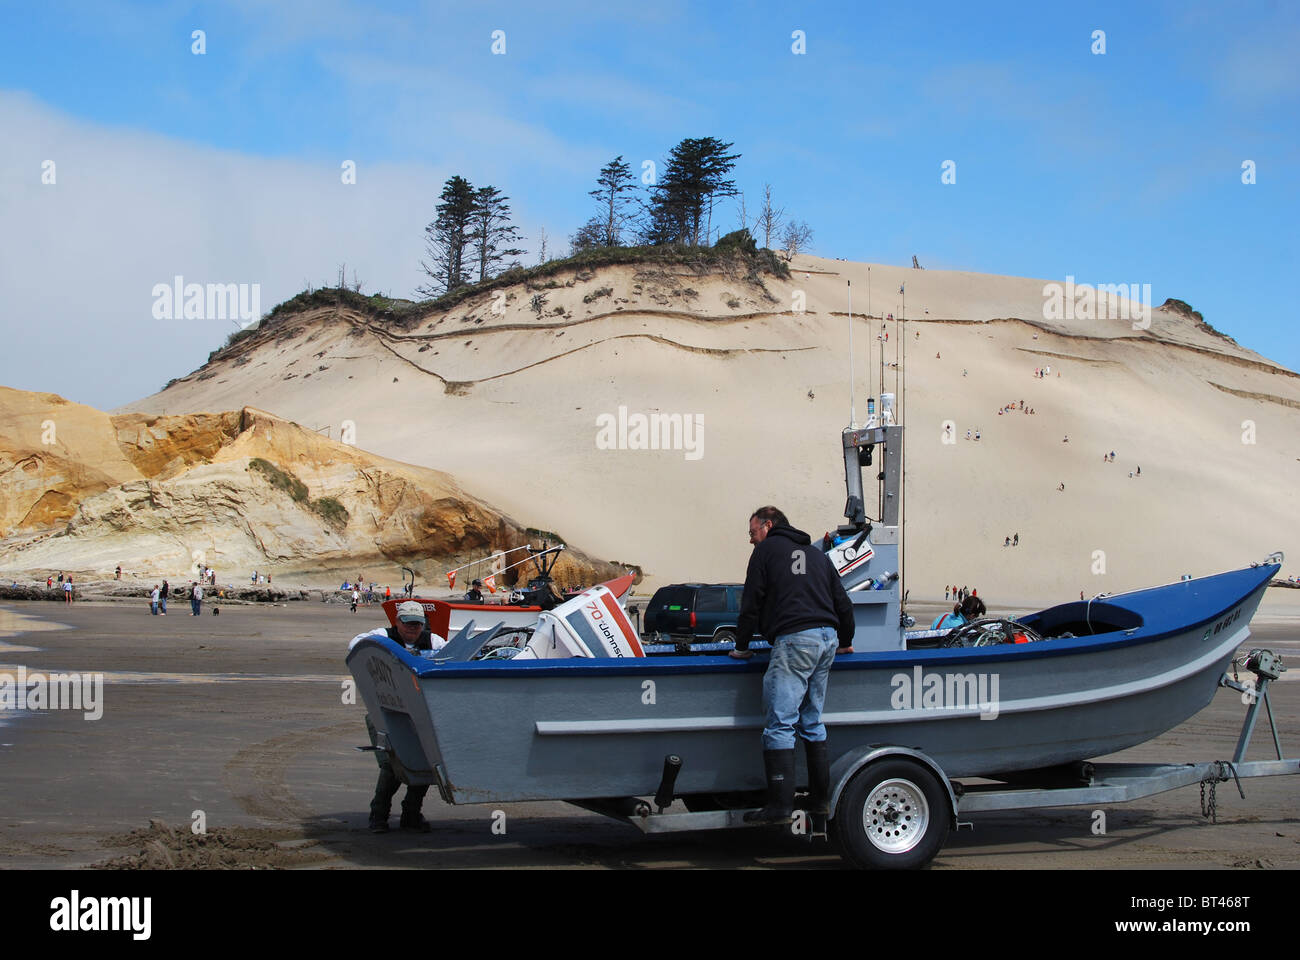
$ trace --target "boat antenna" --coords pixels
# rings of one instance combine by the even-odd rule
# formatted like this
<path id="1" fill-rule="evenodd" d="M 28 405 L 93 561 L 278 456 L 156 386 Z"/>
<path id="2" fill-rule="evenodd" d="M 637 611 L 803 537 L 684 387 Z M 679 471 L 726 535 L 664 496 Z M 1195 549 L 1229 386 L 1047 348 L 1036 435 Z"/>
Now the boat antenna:
<path id="1" fill-rule="evenodd" d="M 898 560 L 900 611 L 906 599 L 906 592 L 904 572 L 905 544 L 906 472 L 905 441 L 900 445 L 899 456 L 900 475 L 898 492 L 899 502 L 899 553 Z M 904 425 L 904 434 L 908 426 L 905 413 L 906 364 L 905 283 L 900 285 L 900 294 L 902 298 L 900 312 L 902 327 L 898 348 L 900 352 L 899 363 L 901 386 L 898 397 L 899 413 L 899 422 Z"/>
<path id="2" fill-rule="evenodd" d="M 868 264 L 868 307 L 866 315 L 867 322 L 866 326 L 869 337 L 868 344 L 868 383 L 867 396 L 870 397 L 874 396 L 875 387 L 870 375 L 873 368 L 874 350 L 870 345 L 870 334 L 872 330 L 871 297 L 871 268 Z"/>
<path id="3" fill-rule="evenodd" d="M 851 281 L 846 281 L 848 301 L 849 362 L 850 421 L 850 429 L 856 429 L 857 425 L 856 420 L 854 389 L 853 342 L 851 287 Z"/>

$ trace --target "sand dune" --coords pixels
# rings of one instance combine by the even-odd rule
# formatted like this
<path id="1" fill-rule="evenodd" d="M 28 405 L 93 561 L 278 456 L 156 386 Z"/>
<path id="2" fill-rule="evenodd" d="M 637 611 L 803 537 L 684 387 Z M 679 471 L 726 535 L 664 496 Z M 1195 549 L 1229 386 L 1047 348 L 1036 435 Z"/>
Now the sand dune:
<path id="1" fill-rule="evenodd" d="M 879 391 L 881 347 L 887 363 L 899 360 L 900 330 L 890 322 L 888 345 L 878 341 L 883 315 L 902 313 L 899 285 L 906 284 L 907 586 L 913 595 L 941 596 L 945 582 L 978 586 L 983 596 L 1027 603 L 1125 589 L 1242 565 L 1276 550 L 1300 551 L 1300 519 L 1290 505 L 1300 471 L 1300 378 L 1175 310 L 1154 310 L 1146 330 L 1126 319 L 1044 319 L 1044 280 L 871 265 L 798 256 L 788 280 L 765 276 L 762 288 L 740 276 L 624 266 L 559 275 L 553 288 L 518 286 L 472 299 L 404 330 L 385 326 L 348 307 L 316 307 L 270 324 L 194 373 L 124 410 L 188 412 L 256 405 L 314 428 L 353 426 L 359 446 L 442 470 L 514 516 L 526 516 L 605 557 L 636 557 L 654 582 L 741 579 L 749 550 L 744 528 L 750 509 L 772 501 L 815 536 L 838 522 L 845 496 L 837 436 L 848 420 L 846 281 L 852 281 L 858 417 L 864 417 L 866 393 Z M 617 416 L 675 414 L 703 419 L 698 457 L 683 449 L 601 449 L 597 418 Z M 997 410 L 1022 398 L 1035 415 Z M 897 371 L 886 367 L 885 389 L 894 390 Z M 943 442 L 949 420 L 957 441 Z M 1002 546 L 1016 532 L 1020 547 Z"/>

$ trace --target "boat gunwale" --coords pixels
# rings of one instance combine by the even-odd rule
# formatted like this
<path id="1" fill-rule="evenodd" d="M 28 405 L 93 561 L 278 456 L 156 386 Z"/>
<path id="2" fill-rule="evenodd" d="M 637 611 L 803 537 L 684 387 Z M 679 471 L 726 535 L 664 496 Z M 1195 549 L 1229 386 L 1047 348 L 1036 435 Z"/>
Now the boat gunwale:
<path id="1" fill-rule="evenodd" d="M 384 635 L 361 639 L 348 655 L 347 660 L 368 643 L 375 643 L 404 664 L 419 679 L 496 676 L 515 678 L 542 675 L 613 675 L 668 672 L 677 675 L 732 672 L 750 673 L 764 671 L 769 659 L 760 652 L 747 661 L 739 661 L 724 654 L 633 658 L 576 658 L 515 662 L 511 659 L 439 662 L 411 653 Z M 1267 587 L 1272 574 L 1212 614 L 1172 629 L 1142 633 L 1147 625 L 1083 637 L 1048 639 L 1028 644 L 1004 644 L 988 647 L 869 651 L 837 656 L 832 668 L 834 672 L 948 664 L 985 663 L 1028 660 L 1141 646 L 1193 631 L 1221 617 Z M 1215 575 L 1238 574 L 1280 565 L 1261 564 Z M 1132 592 L 1128 596 L 1165 588 L 1156 587 Z M 1114 595 L 1104 600 L 1114 605 Z M 1042 614 L 1056 607 L 1034 612 Z"/>

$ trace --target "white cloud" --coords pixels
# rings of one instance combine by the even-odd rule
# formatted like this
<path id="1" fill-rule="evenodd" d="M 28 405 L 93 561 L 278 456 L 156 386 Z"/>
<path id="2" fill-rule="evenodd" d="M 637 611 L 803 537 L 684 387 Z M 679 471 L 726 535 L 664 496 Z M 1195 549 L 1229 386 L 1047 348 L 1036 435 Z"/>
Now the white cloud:
<path id="1" fill-rule="evenodd" d="M 196 283 L 260 283 L 263 312 L 312 283 L 332 280 L 341 261 L 365 283 L 364 291 L 409 296 L 419 282 L 424 230 L 449 170 L 439 166 L 369 166 L 363 157 L 341 157 L 319 162 L 254 157 L 135 130 L 114 129 L 71 118 L 22 93 L 0 92 L 0 127 L 7 132 L 0 150 L 0 180 L 8 185 L 0 201 L 0 327 L 6 346 L 0 361 L 0 384 L 52 392 L 106 409 L 155 392 L 168 380 L 196 369 L 237 325 L 229 320 L 155 320 L 152 314 L 152 287 L 180 275 Z M 340 164 L 347 158 L 358 162 L 357 185 L 342 185 Z M 57 183 L 42 185 L 42 162 L 54 160 Z"/>

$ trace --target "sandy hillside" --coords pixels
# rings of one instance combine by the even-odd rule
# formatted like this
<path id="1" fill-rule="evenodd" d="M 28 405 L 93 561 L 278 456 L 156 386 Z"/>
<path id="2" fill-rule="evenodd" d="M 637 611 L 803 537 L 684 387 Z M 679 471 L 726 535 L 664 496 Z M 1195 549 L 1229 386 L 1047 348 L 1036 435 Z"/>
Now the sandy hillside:
<path id="1" fill-rule="evenodd" d="M 183 581 L 198 561 L 215 568 L 224 583 L 261 572 L 320 584 L 340 572 L 343 577 L 369 576 L 400 585 L 399 565 L 413 566 L 423 584 L 446 587 L 441 571 L 468 559 L 531 541 L 523 525 L 470 494 L 447 474 L 376 456 L 255 408 L 212 414 L 111 416 L 53 395 L 0 389 L 0 568 L 9 573 L 67 571 L 79 576 L 110 574 L 119 563 L 127 576 L 167 576 Z M 625 572 L 573 549 L 562 558 L 555 571 L 560 582 L 592 582 Z"/>
<path id="2" fill-rule="evenodd" d="M 790 278 L 695 272 L 685 266 L 607 267 L 481 295 L 401 330 L 350 306 L 315 306 L 277 319 L 167 389 L 125 409 L 160 413 L 224 410 L 251 404 L 316 428 L 353 429 L 359 446 L 448 472 L 489 501 L 607 557 L 636 558 L 654 581 L 741 579 L 749 551 L 744 524 L 754 506 L 773 501 L 814 536 L 836 524 L 845 499 L 837 435 L 848 419 L 846 281 L 852 281 L 859 420 L 869 392 L 879 391 L 880 347 L 892 363 L 905 339 L 907 455 L 907 586 L 915 597 L 941 595 L 945 582 L 971 585 L 991 599 L 1044 601 L 1145 585 L 1247 564 L 1278 548 L 1300 557 L 1300 514 L 1290 508 L 1300 470 L 1300 377 L 1229 341 L 1179 309 L 1156 309 L 1146 330 L 1126 319 L 1044 319 L 1044 280 L 797 258 Z M 702 443 L 691 450 L 600 449 L 597 418 L 618 416 L 620 406 L 630 414 L 680 414 L 703 419 Z M 878 341 L 884 315 L 903 313 L 899 285 L 906 284 L 906 333 L 890 322 L 888 344 Z M 1036 414 L 997 411 L 1022 399 Z M 945 420 L 955 425 L 956 443 L 943 443 Z M 1020 547 L 1003 547 L 1004 538 L 1019 533 Z"/>

